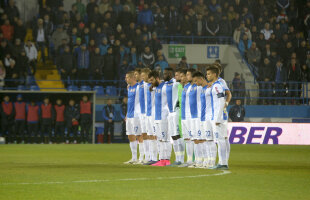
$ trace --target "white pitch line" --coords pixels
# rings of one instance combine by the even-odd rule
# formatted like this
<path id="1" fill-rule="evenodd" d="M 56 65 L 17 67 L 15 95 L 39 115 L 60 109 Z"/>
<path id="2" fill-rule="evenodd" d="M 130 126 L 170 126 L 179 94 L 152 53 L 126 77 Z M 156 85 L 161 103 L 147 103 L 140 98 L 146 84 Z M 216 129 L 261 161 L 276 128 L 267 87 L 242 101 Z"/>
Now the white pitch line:
<path id="1" fill-rule="evenodd" d="M 205 177 L 214 176 L 220 176 L 229 174 L 232 172 L 223 170 L 219 173 L 213 174 L 206 174 L 189 176 L 185 176 L 167 177 L 163 177 L 145 178 L 134 178 L 120 179 L 108 180 L 110 179 L 94 180 L 81 180 L 66 182 L 59 181 L 55 182 L 37 182 L 29 183 L 31 182 L 25 183 L 0 183 L 0 185 L 39 185 L 48 184 L 46 185 L 53 184 L 80 183 L 94 183 L 107 182 L 126 181 L 136 181 L 155 180 L 165 180 L 176 179 L 195 178 Z"/>

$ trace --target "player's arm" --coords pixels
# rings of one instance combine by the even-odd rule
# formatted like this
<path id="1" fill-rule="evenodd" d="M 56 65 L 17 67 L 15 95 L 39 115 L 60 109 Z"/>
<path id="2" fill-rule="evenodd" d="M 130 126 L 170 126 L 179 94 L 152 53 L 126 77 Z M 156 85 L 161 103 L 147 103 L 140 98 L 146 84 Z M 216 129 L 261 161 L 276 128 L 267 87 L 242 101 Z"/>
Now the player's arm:
<path id="1" fill-rule="evenodd" d="M 216 94 L 214 98 L 216 99 L 217 105 L 214 109 L 214 118 L 216 125 L 219 125 L 222 121 L 223 114 L 225 101 L 224 95 L 224 91 L 222 86 L 219 84 L 217 84 L 214 86 Z"/>
<path id="2" fill-rule="evenodd" d="M 226 102 L 225 100 L 224 108 L 226 108 L 229 104 L 232 98 L 232 94 L 230 90 L 225 90 Z"/>

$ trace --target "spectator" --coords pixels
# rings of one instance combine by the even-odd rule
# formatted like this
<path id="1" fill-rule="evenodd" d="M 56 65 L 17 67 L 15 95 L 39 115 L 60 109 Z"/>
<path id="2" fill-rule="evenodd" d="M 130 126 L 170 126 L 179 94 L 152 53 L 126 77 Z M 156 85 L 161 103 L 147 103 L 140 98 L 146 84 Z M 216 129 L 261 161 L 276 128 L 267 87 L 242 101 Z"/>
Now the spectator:
<path id="1" fill-rule="evenodd" d="M 224 16 L 223 14 L 219 24 L 219 36 L 231 36 L 232 34 L 232 27 L 230 21 L 228 19 L 226 14 L 224 14 Z"/>
<path id="2" fill-rule="evenodd" d="M 305 63 L 304 65 L 303 63 L 301 70 L 301 81 L 304 82 L 310 82 L 310 70 Z"/>
<path id="3" fill-rule="evenodd" d="M 243 11 L 241 15 L 241 19 L 245 21 L 247 21 L 249 18 L 251 25 L 254 23 L 254 17 L 253 16 L 249 11 L 248 7 L 243 7 Z"/>
<path id="4" fill-rule="evenodd" d="M 290 4 L 289 0 L 277 0 L 276 4 L 277 4 L 279 10 L 283 10 L 287 9 L 290 5 Z"/>
<path id="5" fill-rule="evenodd" d="M 196 14 L 199 14 L 204 15 L 206 10 L 207 10 L 207 6 L 204 4 L 203 0 L 198 0 L 197 4 L 194 6 L 194 10 Z"/>
<path id="6" fill-rule="evenodd" d="M 129 60 L 129 64 L 128 62 L 129 66 L 137 67 L 135 66 L 137 66 L 138 58 L 136 51 L 136 48 L 134 47 L 132 47 L 130 51 Z"/>
<path id="7" fill-rule="evenodd" d="M 201 14 L 198 14 L 195 20 L 194 25 L 194 31 L 195 35 L 200 36 L 204 35 L 206 31 L 205 28 L 206 28 L 205 21 L 204 22 L 203 18 Z"/>
<path id="8" fill-rule="evenodd" d="M 56 26 L 64 24 L 65 20 L 65 15 L 69 14 L 65 12 L 67 11 L 64 11 L 64 8 L 62 4 L 61 6 L 59 6 L 57 10 L 54 14 L 53 20 L 53 24 L 57 25 Z"/>
<path id="9" fill-rule="evenodd" d="M 110 99 L 108 99 L 106 107 L 105 105 L 103 109 L 104 127 L 104 133 L 105 141 L 110 144 L 110 143 L 114 141 L 114 125 L 116 113 L 116 110 L 112 104 L 112 100 Z"/>
<path id="10" fill-rule="evenodd" d="M 162 72 L 164 71 L 164 69 L 169 67 L 168 61 L 167 63 L 164 59 L 163 61 L 163 56 L 159 56 L 158 60 L 154 65 L 155 69 L 156 67 L 160 67 Z"/>
<path id="11" fill-rule="evenodd" d="M 116 58 L 113 53 L 113 48 L 111 47 L 109 47 L 107 53 L 104 57 L 104 61 L 103 76 L 105 81 L 107 81 L 104 86 L 113 85 L 113 83 L 112 81 L 116 79 L 117 67 L 117 63 Z"/>
<path id="12" fill-rule="evenodd" d="M 148 27 L 152 27 L 154 22 L 153 14 L 151 9 L 149 9 L 148 4 L 144 4 L 144 9 L 141 11 L 139 13 L 137 17 L 137 24 L 140 25 L 147 25 Z"/>
<path id="13" fill-rule="evenodd" d="M 29 61 L 27 55 L 26 57 L 26 53 L 24 49 L 22 49 L 20 54 L 16 57 L 16 66 L 17 70 L 19 73 L 18 75 L 20 79 L 21 83 L 22 85 L 26 79 L 27 75 L 28 75 L 29 65 Z"/>
<path id="14" fill-rule="evenodd" d="M 109 0 L 101 0 L 99 6 L 99 12 L 102 16 L 103 15 L 108 11 L 109 4 L 110 6 Z"/>
<path id="15" fill-rule="evenodd" d="M 275 75 L 274 81 L 275 87 L 275 96 L 278 98 L 280 98 L 284 96 L 284 86 L 287 80 L 287 72 L 284 66 L 283 65 L 282 59 L 278 59 L 278 61 L 276 63 L 275 71 L 274 75 Z M 279 103 L 284 104 L 284 101 L 282 100 L 277 100 L 276 103 Z"/>
<path id="16" fill-rule="evenodd" d="M 88 80 L 89 76 L 89 67 L 90 63 L 89 56 L 89 51 L 87 49 L 86 44 L 83 44 L 79 50 L 78 48 L 77 55 L 77 72 L 78 80 Z"/>
<path id="17" fill-rule="evenodd" d="M 247 53 L 250 48 L 252 45 L 252 41 L 249 39 L 248 38 L 247 34 L 244 34 L 243 37 L 242 41 L 241 39 L 238 46 L 240 52 L 243 57 L 247 58 Z"/>
<path id="18" fill-rule="evenodd" d="M 164 35 L 167 28 L 165 24 L 165 17 L 164 13 L 161 12 L 161 8 L 159 7 L 157 8 L 156 9 L 156 14 L 155 12 L 153 16 L 154 20 L 154 31 L 159 35 Z"/>
<path id="19" fill-rule="evenodd" d="M 288 66 L 288 78 L 287 78 L 289 89 L 289 93 L 290 97 L 298 97 L 299 91 L 299 83 L 296 83 L 300 81 L 301 75 L 301 69 L 299 64 L 297 63 L 295 58 L 292 58 L 290 63 Z M 291 100 L 292 104 L 295 104 L 295 100 Z"/>
<path id="20" fill-rule="evenodd" d="M 260 61 L 261 57 L 261 52 L 256 46 L 256 42 L 252 42 L 251 48 L 249 50 L 247 54 L 248 62 L 248 63 L 252 64 L 257 67 Z"/>
<path id="21" fill-rule="evenodd" d="M 188 69 L 190 67 L 188 63 L 187 64 L 187 59 L 184 55 L 181 59 L 181 60 L 178 65 L 178 68 Z"/>
<path id="22" fill-rule="evenodd" d="M 11 41 L 13 39 L 14 33 L 14 27 L 11 25 L 9 20 L 5 20 L 4 24 L 2 26 L 1 24 L 1 29 L 3 36 L 3 38 L 9 40 L 7 41 Z"/>
<path id="23" fill-rule="evenodd" d="M 181 31 L 182 35 L 186 35 L 187 36 L 192 34 L 192 26 L 193 22 L 190 19 L 188 15 L 185 15 L 183 20 L 181 22 Z"/>
<path id="24" fill-rule="evenodd" d="M 180 16 L 178 10 L 176 10 L 174 5 L 170 5 L 170 8 L 167 16 L 167 20 L 166 25 L 168 30 L 168 34 L 171 35 L 176 35 L 180 29 Z"/>
<path id="25" fill-rule="evenodd" d="M 65 86 L 69 85 L 68 84 L 68 78 L 72 79 L 70 80 L 75 80 L 76 69 L 73 55 L 70 51 L 70 47 L 68 46 L 66 46 L 63 54 L 60 55 L 60 57 L 58 65 L 60 70 L 61 78 L 64 82 Z"/>
<path id="26" fill-rule="evenodd" d="M 91 72 L 92 80 L 102 80 L 102 73 L 104 65 L 104 57 L 100 55 L 100 49 L 98 48 L 96 48 L 94 52 L 94 53 L 91 54 L 90 60 Z"/>
<path id="27" fill-rule="evenodd" d="M 37 49 L 36 48 L 31 41 L 28 41 L 25 45 L 25 47 L 24 48 L 29 61 L 29 64 L 31 68 L 30 71 L 32 75 L 35 75 L 36 71 L 37 52 Z"/>
<path id="28" fill-rule="evenodd" d="M 3 65 L 2 61 L 0 61 L 0 87 L 3 87 L 5 85 L 6 71 L 4 66 Z"/>
<path id="29" fill-rule="evenodd" d="M 245 28 L 245 23 L 243 20 L 240 24 L 239 28 L 235 29 L 233 37 L 234 41 L 238 44 L 240 40 L 240 38 L 243 38 L 243 35 L 247 35 L 247 37 L 250 41 L 252 37 L 250 30 L 246 27 Z"/>
<path id="30" fill-rule="evenodd" d="M 300 47 L 298 47 L 296 51 L 298 60 L 302 62 L 304 62 L 306 60 L 307 50 L 308 49 L 306 45 L 306 41 L 304 40 L 303 40 L 300 45 Z"/>
<path id="31" fill-rule="evenodd" d="M 20 17 L 20 14 L 18 9 L 15 4 L 15 0 L 9 0 L 8 5 L 5 9 L 5 14 L 7 14 L 9 21 L 12 22 L 16 19 Z"/>
<path id="32" fill-rule="evenodd" d="M 99 24 L 100 22 L 101 15 L 100 15 L 98 6 L 96 5 L 94 8 L 94 12 L 93 12 L 89 15 L 88 16 L 88 23 L 94 23 Z"/>
<path id="33" fill-rule="evenodd" d="M 43 63 L 45 63 L 45 48 L 48 44 L 48 42 L 47 37 L 48 39 L 47 33 L 44 29 L 43 25 L 43 21 L 42 19 L 38 19 L 37 26 L 35 30 L 32 32 L 34 33 L 33 36 L 35 38 L 36 42 L 37 45 L 40 50 L 41 54 L 41 59 L 43 59 Z"/>
<path id="34" fill-rule="evenodd" d="M 114 12 L 115 12 L 117 18 L 121 12 L 122 10 L 123 12 L 123 7 L 121 3 L 120 4 L 120 0 L 115 0 L 113 5 L 112 6 Z"/>
<path id="35" fill-rule="evenodd" d="M 86 7 L 87 16 L 89 16 L 93 13 L 94 13 L 95 8 L 97 5 L 96 0 L 90 0 Z"/>
<path id="36" fill-rule="evenodd" d="M 11 51 L 12 56 L 15 58 L 19 57 L 21 52 L 24 50 L 24 46 L 22 44 L 20 39 L 18 38 L 16 39 L 15 40 L 15 44 L 12 46 Z"/>
<path id="37" fill-rule="evenodd" d="M 62 25 L 58 25 L 56 30 L 52 35 L 51 41 L 53 42 L 54 46 L 55 49 L 59 49 L 58 48 L 61 44 L 62 40 L 65 39 L 66 39 L 68 42 L 70 38 L 69 37 L 65 31 L 64 32 L 63 27 Z"/>
<path id="38" fill-rule="evenodd" d="M 100 55 L 102 56 L 107 54 L 107 51 L 110 46 L 108 43 L 108 41 L 106 37 L 105 36 L 102 40 L 102 42 L 99 46 L 100 51 Z"/>
<path id="39" fill-rule="evenodd" d="M 241 77 L 239 73 L 237 72 L 235 72 L 235 75 L 233 81 L 232 79 L 233 91 L 233 96 L 236 97 L 241 97 L 241 89 L 242 91 L 241 82 Z"/>
<path id="40" fill-rule="evenodd" d="M 157 52 L 157 51 L 162 49 L 162 46 L 160 42 L 157 38 L 157 36 L 156 32 L 153 32 L 152 35 L 152 37 L 150 41 L 149 42 L 151 49 L 152 52 Z"/>
<path id="41" fill-rule="evenodd" d="M 268 58 L 266 57 L 265 57 L 263 62 L 259 67 L 258 71 L 259 73 L 258 80 L 260 81 L 259 85 L 260 89 L 260 96 L 263 97 L 267 98 L 266 100 L 265 98 L 264 104 L 270 104 L 271 102 L 270 98 L 272 97 L 272 86 L 271 82 L 273 81 L 274 77 L 274 69 L 272 64 Z"/>
<path id="42" fill-rule="evenodd" d="M 155 62 L 155 58 L 154 54 L 150 51 L 150 47 L 148 46 L 147 46 L 144 48 L 144 52 L 142 53 L 140 57 L 141 57 L 140 59 L 142 62 L 144 67 L 151 68 L 152 70 L 153 66 L 154 62 Z"/>
<path id="43" fill-rule="evenodd" d="M 245 109 L 241 103 L 241 100 L 240 99 L 236 99 L 236 104 L 232 107 L 230 108 L 229 112 L 229 116 L 233 123 L 234 122 L 242 122 L 244 121 L 245 113 Z"/>
<path id="44" fill-rule="evenodd" d="M 130 7 L 128 5 L 124 5 L 126 6 L 123 6 L 123 11 L 120 12 L 118 19 L 118 23 L 126 30 L 128 29 L 129 25 L 133 20 L 134 22 L 133 15 L 130 11 Z"/>
<path id="45" fill-rule="evenodd" d="M 91 55 L 95 50 L 97 47 L 94 39 L 91 39 L 89 45 L 88 46 L 88 50 Z"/>
<path id="46" fill-rule="evenodd" d="M 66 106 L 65 113 L 65 118 L 67 131 L 67 135 L 68 137 L 72 135 L 74 137 L 71 137 L 70 141 L 76 144 L 77 142 L 77 135 L 79 124 L 80 112 L 78 106 L 73 99 L 71 99 L 69 100 L 69 104 L 70 105 Z"/>
<path id="47" fill-rule="evenodd" d="M 272 53 L 271 47 L 269 43 L 266 43 L 265 47 L 262 52 L 261 55 L 262 53 L 262 57 L 270 57 Z"/>
<path id="48" fill-rule="evenodd" d="M 269 23 L 265 23 L 264 29 L 261 30 L 261 33 L 265 34 L 264 35 L 265 40 L 269 40 L 269 37 L 270 39 L 272 32 L 273 34 L 273 30 L 271 29 L 270 28 L 270 24 Z"/>
<path id="49" fill-rule="evenodd" d="M 134 3 L 133 4 L 132 0 L 126 0 L 124 4 L 124 6 L 129 6 L 129 9 L 133 16 L 134 15 L 136 14 L 136 7 Z"/>
<path id="50" fill-rule="evenodd" d="M 220 28 L 218 23 L 214 20 L 214 16 L 212 14 L 209 18 L 209 19 L 206 23 L 206 34 L 207 36 L 216 37 L 218 34 Z M 215 41 L 214 40 L 210 39 L 211 43 Z"/>
<path id="51" fill-rule="evenodd" d="M 26 29 L 21 19 L 18 19 L 15 25 L 14 26 L 14 37 L 15 41 L 17 39 L 19 39 L 23 41 L 26 35 Z"/>

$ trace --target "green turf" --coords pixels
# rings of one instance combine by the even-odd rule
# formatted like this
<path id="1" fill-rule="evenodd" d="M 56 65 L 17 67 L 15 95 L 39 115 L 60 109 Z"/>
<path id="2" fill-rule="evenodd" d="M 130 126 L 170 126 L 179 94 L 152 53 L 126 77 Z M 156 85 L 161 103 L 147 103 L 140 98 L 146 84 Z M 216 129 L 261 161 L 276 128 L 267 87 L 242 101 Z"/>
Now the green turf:
<path id="1" fill-rule="evenodd" d="M 11 200 L 25 199 L 29 200 L 38 199 L 60 199 L 64 200 L 79 199 L 111 199 L 115 200 L 122 199 L 130 200 L 167 199 L 189 199 L 194 200 L 198 199 L 249 200 L 274 199 L 303 200 L 310 199 L 310 146 L 284 146 L 250 145 L 232 145 L 230 168 L 231 173 L 223 176 L 211 176 L 191 177 L 187 176 L 211 175 L 222 172 L 214 170 L 141 166 L 128 166 L 121 163 L 130 159 L 129 144 L 113 144 L 111 145 L 0 145 L 0 199 Z M 97 180 L 97 182 L 82 182 L 88 180 Z"/>

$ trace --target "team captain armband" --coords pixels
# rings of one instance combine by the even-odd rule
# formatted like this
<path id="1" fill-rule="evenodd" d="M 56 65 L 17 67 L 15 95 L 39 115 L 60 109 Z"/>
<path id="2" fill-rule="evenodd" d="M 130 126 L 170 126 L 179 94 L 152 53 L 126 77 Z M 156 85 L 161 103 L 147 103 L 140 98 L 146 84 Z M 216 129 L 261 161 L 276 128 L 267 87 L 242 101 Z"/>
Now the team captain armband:
<path id="1" fill-rule="evenodd" d="M 224 97 L 226 95 L 223 93 L 218 93 L 217 96 L 219 98 Z"/>

